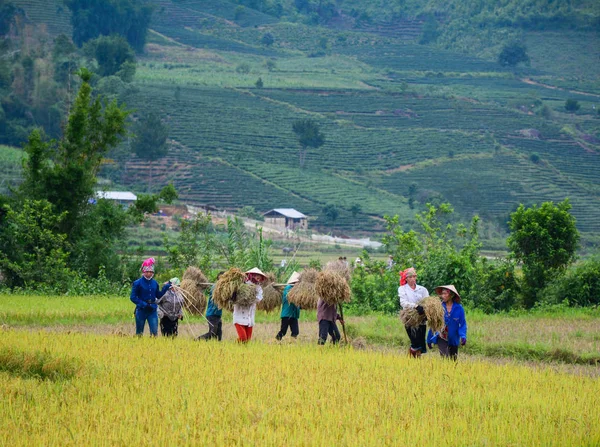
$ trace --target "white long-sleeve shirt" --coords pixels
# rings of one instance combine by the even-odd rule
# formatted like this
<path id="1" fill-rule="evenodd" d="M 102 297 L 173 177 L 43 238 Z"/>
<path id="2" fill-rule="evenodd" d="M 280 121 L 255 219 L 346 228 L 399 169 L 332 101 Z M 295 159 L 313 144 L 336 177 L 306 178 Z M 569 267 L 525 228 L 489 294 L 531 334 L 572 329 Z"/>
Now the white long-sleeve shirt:
<path id="1" fill-rule="evenodd" d="M 416 307 L 418 302 L 422 299 L 429 296 L 429 291 L 424 287 L 417 284 L 414 290 L 407 284 L 399 287 L 398 290 L 398 294 L 400 302 L 401 307 L 404 309 L 412 308 Z"/>
<path id="2" fill-rule="evenodd" d="M 258 302 L 262 301 L 263 297 L 263 291 L 260 285 L 256 285 L 256 293 L 257 291 L 256 301 L 250 306 L 245 307 L 240 305 L 234 304 L 233 317 L 233 323 L 252 327 L 255 323 L 255 318 L 256 306 Z"/>

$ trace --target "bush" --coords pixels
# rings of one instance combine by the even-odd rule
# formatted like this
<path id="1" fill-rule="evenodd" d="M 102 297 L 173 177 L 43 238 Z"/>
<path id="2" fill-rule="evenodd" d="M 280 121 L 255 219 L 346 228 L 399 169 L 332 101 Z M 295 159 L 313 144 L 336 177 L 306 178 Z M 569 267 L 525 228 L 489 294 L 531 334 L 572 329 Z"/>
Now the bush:
<path id="1" fill-rule="evenodd" d="M 565 110 L 571 113 L 573 113 L 577 112 L 580 108 L 581 107 L 578 101 L 574 99 L 567 99 L 564 106 Z"/>
<path id="2" fill-rule="evenodd" d="M 550 283 L 543 292 L 544 301 L 551 303 L 560 303 L 567 299 L 570 306 L 581 306 L 600 305 L 600 258 L 596 258 L 591 260 L 585 261 L 571 267 L 564 274 L 559 276 Z"/>
<path id="3" fill-rule="evenodd" d="M 482 309 L 485 313 L 491 313 L 501 311 L 509 311 L 515 307 L 520 289 L 515 273 L 515 263 L 509 260 L 500 260 L 491 262 L 484 258 L 482 258 L 473 280 L 473 292 L 470 297 L 471 301 L 475 307 Z"/>

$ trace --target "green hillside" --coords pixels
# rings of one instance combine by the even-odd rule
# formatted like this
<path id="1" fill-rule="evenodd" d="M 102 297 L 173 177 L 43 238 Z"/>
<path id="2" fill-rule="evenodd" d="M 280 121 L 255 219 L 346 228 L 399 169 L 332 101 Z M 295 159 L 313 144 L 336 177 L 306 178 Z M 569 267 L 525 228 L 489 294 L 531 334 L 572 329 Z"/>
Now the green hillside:
<path id="1" fill-rule="evenodd" d="M 185 202 L 235 209 L 249 204 L 261 212 L 276 207 L 295 207 L 316 219 L 310 225 L 345 232 L 382 230 L 382 215 L 398 213 L 407 226 L 427 202 L 450 201 L 464 219 L 478 213 L 494 238 L 503 233 L 509 213 L 521 203 L 529 204 L 569 197 L 586 243 L 600 240 L 600 35 L 594 30 L 600 14 L 594 2 L 567 3 L 558 1 L 552 6 L 506 1 L 493 7 L 492 2 L 462 2 L 338 1 L 334 17 L 321 18 L 318 11 L 296 10 L 293 2 L 282 1 L 279 16 L 266 7 L 276 2 L 256 2 L 256 10 L 241 1 L 157 0 L 145 54 L 139 57 L 135 83 L 138 91 L 125 97 L 128 106 L 138 114 L 150 108 L 166 118 L 173 143 L 169 156 L 149 166 L 120 149 L 113 157 L 119 162 L 102 173 L 121 187 L 145 191 L 150 173 L 155 172 L 154 188 L 172 180 Z M 298 143 L 291 126 L 295 120 L 309 117 L 318 121 L 326 138 L 325 146 L 309 152 L 304 169 L 298 165 Z M 70 32 L 69 24 L 59 7 L 44 8 L 46 1 L 18 0 L 33 22 L 47 23 L 49 32 Z M 516 39 L 526 44 L 531 63 L 513 67 L 502 66 L 496 60 L 502 46 Z M 342 210 L 337 222 L 327 222 L 321 211 L 326 204 L 334 204 Z M 420 43 L 434 20 L 437 37 L 425 45 Z M 581 107 L 576 113 L 566 113 L 565 100 L 576 99 Z M 349 209 L 358 203 L 362 211 L 354 217 Z M 274 40 L 270 46 L 262 42 L 267 32 Z M 255 86 L 260 76 L 264 87 Z"/>

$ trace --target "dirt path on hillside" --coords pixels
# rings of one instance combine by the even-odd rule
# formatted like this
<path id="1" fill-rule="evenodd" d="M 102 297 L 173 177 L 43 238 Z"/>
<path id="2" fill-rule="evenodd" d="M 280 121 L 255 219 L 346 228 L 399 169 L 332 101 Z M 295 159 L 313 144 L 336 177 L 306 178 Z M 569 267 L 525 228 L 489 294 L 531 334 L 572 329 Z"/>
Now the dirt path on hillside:
<path id="1" fill-rule="evenodd" d="M 529 78 L 522 78 L 521 81 L 527 84 L 555 90 L 565 91 L 570 93 L 583 95 L 596 97 L 600 98 L 599 94 L 592 93 L 579 91 L 575 90 L 571 90 L 551 85 L 538 82 L 533 80 Z"/>

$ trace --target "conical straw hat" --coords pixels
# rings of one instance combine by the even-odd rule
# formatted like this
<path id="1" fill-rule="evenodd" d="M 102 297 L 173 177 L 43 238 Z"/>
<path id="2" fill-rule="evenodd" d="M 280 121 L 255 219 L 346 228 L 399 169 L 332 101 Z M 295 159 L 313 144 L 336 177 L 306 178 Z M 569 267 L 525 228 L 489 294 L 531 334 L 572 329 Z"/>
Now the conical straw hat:
<path id="1" fill-rule="evenodd" d="M 287 282 L 287 284 L 294 284 L 298 282 L 300 278 L 300 274 L 295 271 L 294 271 L 290 277 Z"/>
<path id="2" fill-rule="evenodd" d="M 459 303 L 461 300 L 461 298 L 455 287 L 452 285 L 445 285 L 443 286 L 439 286 L 435 288 L 436 294 L 440 295 L 442 289 L 446 289 L 454 293 L 455 297 L 455 302 Z"/>
<path id="3" fill-rule="evenodd" d="M 246 271 L 245 274 L 251 274 L 249 273 L 256 274 L 263 276 L 265 279 L 266 277 L 266 276 L 259 268 L 255 267 L 250 270 Z"/>

